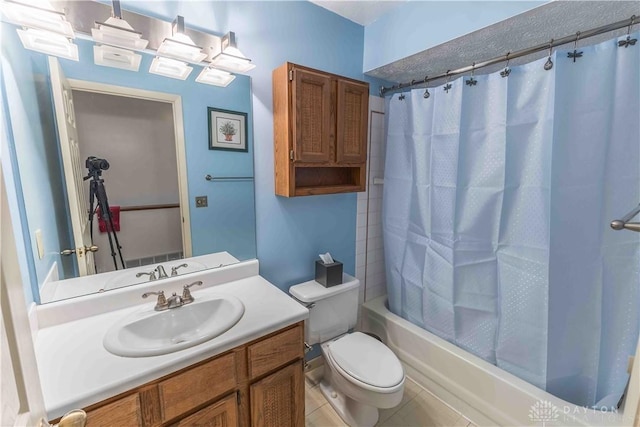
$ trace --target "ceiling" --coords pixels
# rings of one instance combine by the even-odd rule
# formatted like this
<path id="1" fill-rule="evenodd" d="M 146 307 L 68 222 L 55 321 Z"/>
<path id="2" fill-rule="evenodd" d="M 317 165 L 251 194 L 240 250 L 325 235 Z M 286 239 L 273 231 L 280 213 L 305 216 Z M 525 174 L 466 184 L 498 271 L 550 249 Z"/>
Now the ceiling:
<path id="1" fill-rule="evenodd" d="M 386 0 L 382 1 L 360 0 L 309 0 L 313 3 L 331 11 L 363 26 L 365 26 L 375 21 L 386 13 L 402 4 L 408 0 Z"/>
<path id="2" fill-rule="evenodd" d="M 548 43 L 552 39 L 558 39 L 591 29 L 624 20 L 630 20 L 632 15 L 640 16 L 640 1 L 553 1 L 510 18 L 370 71 L 365 74 L 392 82 L 403 83 L 422 80 L 427 76 L 443 74 L 447 71 L 469 66 L 475 62 L 480 62 L 504 56 L 508 52 L 512 52 Z M 578 46 L 588 45 L 626 34 L 627 27 L 616 31 L 579 41 Z M 523 64 L 546 56 L 548 52 L 544 51 L 512 60 L 509 65 Z M 492 72 L 504 67 L 502 63 L 478 71 L 478 73 Z M 640 29 L 639 20 L 636 19 L 632 32 Z M 428 85 L 431 86 L 442 83 L 440 80 Z M 565 44 L 564 49 L 570 47 Z"/>

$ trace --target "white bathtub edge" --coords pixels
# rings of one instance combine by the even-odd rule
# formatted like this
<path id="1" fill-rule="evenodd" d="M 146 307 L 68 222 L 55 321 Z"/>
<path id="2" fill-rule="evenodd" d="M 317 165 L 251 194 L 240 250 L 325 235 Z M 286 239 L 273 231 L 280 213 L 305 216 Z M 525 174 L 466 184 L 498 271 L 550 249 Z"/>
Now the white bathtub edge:
<path id="1" fill-rule="evenodd" d="M 399 357 L 407 369 L 407 374 L 447 404 L 479 426 L 492 426 L 497 424 L 506 426 L 543 425 L 529 419 L 529 408 L 538 401 L 547 401 L 559 408 L 559 415 L 557 419 L 544 423 L 547 427 L 572 425 L 581 426 L 632 426 L 635 413 L 625 419 L 622 412 L 616 413 L 602 413 L 574 405 L 556 397 L 428 332 L 390 312 L 385 305 L 386 297 L 380 297 L 363 304 L 362 329 L 379 335 L 384 341 Z M 402 342 L 408 340 L 412 343 L 411 347 L 428 356 L 431 364 L 425 363 L 412 354 Z"/>

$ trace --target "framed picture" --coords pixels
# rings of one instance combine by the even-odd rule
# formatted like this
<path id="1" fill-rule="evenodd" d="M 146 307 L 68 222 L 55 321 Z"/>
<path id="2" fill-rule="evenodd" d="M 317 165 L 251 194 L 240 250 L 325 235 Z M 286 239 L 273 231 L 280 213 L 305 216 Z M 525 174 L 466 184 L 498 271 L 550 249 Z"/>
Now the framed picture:
<path id="1" fill-rule="evenodd" d="M 209 150 L 222 150 L 248 152 L 247 141 L 247 113 L 237 112 L 208 107 L 209 141 Z"/>

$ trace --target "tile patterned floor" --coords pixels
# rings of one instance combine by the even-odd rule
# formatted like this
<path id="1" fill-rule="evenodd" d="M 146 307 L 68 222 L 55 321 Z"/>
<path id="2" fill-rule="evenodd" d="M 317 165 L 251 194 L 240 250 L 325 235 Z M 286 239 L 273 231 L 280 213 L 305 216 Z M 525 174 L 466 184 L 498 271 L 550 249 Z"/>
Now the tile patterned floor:
<path id="1" fill-rule="evenodd" d="M 470 421 L 411 380 L 407 378 L 405 384 L 405 390 L 402 402 L 395 408 L 381 410 L 377 426 L 384 427 L 475 427 Z M 342 427 L 347 426 L 336 413 L 320 391 L 318 384 L 322 374 L 322 368 L 318 368 L 306 374 L 305 397 L 305 405 L 306 427 Z"/>

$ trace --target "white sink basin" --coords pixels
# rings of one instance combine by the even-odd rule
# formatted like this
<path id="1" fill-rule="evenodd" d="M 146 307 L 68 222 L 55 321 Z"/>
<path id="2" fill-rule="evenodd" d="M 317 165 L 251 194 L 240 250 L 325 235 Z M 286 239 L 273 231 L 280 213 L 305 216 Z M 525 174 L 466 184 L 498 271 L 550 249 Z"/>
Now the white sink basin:
<path id="1" fill-rule="evenodd" d="M 160 355 L 175 352 L 202 343 L 222 334 L 236 324 L 244 314 L 244 306 L 238 298 L 226 295 L 209 295 L 202 297 L 197 296 L 195 301 L 182 307 L 160 311 L 153 311 L 153 305 L 149 306 L 124 318 L 112 326 L 104 336 L 103 345 L 110 352 L 116 355 L 130 357 L 140 357 Z"/>

